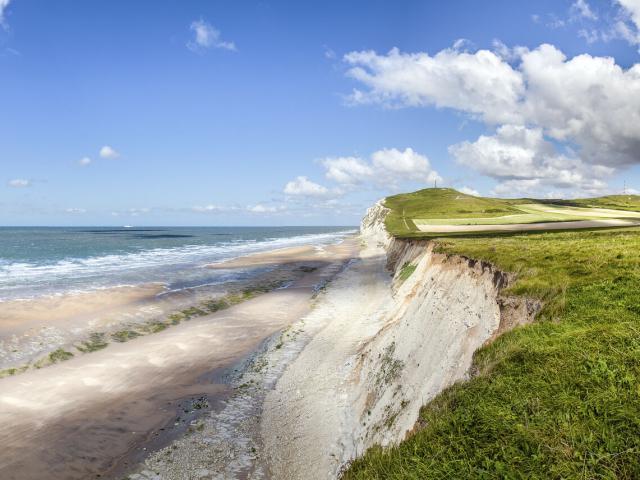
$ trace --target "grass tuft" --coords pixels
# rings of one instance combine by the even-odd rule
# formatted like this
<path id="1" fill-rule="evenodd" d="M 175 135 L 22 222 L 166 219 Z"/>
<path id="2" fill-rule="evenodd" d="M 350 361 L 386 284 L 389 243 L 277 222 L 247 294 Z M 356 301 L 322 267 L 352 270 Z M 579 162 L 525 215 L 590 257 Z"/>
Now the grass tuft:
<path id="1" fill-rule="evenodd" d="M 122 342 L 126 342 L 141 335 L 139 332 L 132 330 L 121 330 L 111 334 L 111 337 L 114 341 L 122 343 Z"/>
<path id="2" fill-rule="evenodd" d="M 55 363 L 66 360 L 71 359 L 74 355 L 73 353 L 66 351 L 62 348 L 58 348 L 58 349 L 54 351 L 49 354 L 49 359 L 51 363 Z"/>
<path id="3" fill-rule="evenodd" d="M 411 264 L 407 262 L 402 267 L 399 274 L 399 278 L 401 282 L 403 282 L 407 280 L 414 272 L 417 266 Z"/>
<path id="4" fill-rule="evenodd" d="M 86 353 L 97 351 L 107 347 L 108 343 L 105 339 L 105 334 L 101 332 L 95 332 L 90 335 L 88 340 L 81 342 L 81 344 L 75 347 L 81 352 Z"/>

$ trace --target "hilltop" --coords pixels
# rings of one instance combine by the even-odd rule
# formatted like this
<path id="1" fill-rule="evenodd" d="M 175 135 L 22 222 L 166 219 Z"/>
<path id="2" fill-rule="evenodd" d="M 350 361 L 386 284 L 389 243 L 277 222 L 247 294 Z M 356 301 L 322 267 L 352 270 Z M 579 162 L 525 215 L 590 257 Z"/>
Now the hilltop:
<path id="1" fill-rule="evenodd" d="M 487 198 L 468 195 L 450 188 L 429 188 L 410 193 L 396 195 L 385 198 L 384 204 L 389 210 L 385 223 L 388 232 L 397 237 L 412 237 L 417 238 L 475 232 L 481 232 L 574 229 L 579 228 L 597 228 L 617 226 L 629 226 L 640 220 L 640 196 L 632 195 L 619 195 L 571 200 L 522 198 L 512 199 Z"/>

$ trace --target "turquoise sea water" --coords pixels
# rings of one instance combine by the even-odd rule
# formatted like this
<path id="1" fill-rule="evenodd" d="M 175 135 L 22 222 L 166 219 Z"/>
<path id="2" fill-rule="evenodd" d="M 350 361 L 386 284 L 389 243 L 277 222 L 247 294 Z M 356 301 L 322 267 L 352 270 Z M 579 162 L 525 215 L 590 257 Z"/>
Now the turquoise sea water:
<path id="1" fill-rule="evenodd" d="M 356 227 L 146 227 L 142 228 L 84 227 L 0 227 L 0 300 L 22 298 L 123 285 L 132 285 L 151 282 L 162 282 L 171 290 L 202 285 L 220 283 L 251 272 L 218 271 L 204 268 L 204 265 L 252 253 L 298 245 L 335 243 L 345 236 L 356 231 Z"/>

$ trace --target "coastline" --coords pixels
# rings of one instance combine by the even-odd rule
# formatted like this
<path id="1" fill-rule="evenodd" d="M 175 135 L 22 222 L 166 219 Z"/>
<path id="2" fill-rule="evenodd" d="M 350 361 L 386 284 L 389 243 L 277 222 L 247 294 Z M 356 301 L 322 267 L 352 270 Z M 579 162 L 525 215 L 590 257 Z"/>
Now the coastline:
<path id="1" fill-rule="evenodd" d="M 222 280 L 216 284 L 169 290 L 165 285 L 154 283 L 116 287 L 19 300 L 11 300 L 0 303 L 0 378 L 56 363 L 50 359 L 62 351 L 68 357 L 79 355 L 86 344 L 90 350 L 110 343 L 129 340 L 129 335 L 140 336 L 175 325 L 177 318 L 192 317 L 188 312 L 204 303 L 220 301 L 228 296 L 250 291 L 266 291 L 284 286 L 296 280 L 310 269 L 321 266 L 328 260 L 333 244 L 286 247 L 270 251 L 254 253 L 203 266 L 210 269 L 220 271 Z"/>
<path id="2" fill-rule="evenodd" d="M 46 471 L 49 478 L 82 478 L 99 473 L 122 471 L 125 463 L 145 455 L 145 445 L 154 437 L 166 437 L 154 443 L 157 448 L 180 432 L 177 426 L 189 428 L 193 418 L 188 416 L 176 422 L 177 410 L 185 400 L 204 398 L 209 408 L 190 408 L 186 410 L 214 410 L 229 393 L 227 374 L 271 336 L 297 321 L 308 312 L 317 289 L 334 276 L 353 255 L 357 247 L 356 239 L 352 237 L 338 244 L 304 251 L 278 252 L 278 267 L 265 270 L 265 276 L 296 273 L 287 287 L 270 291 L 223 310 L 186 321 L 158 333 L 135 338 L 125 343 L 114 343 L 99 351 L 84 355 L 47 367 L 0 379 L 2 412 L 0 416 L 0 438 L 7 447 L 0 459 L 0 473 L 3 478 L 33 478 Z M 260 253 L 243 262 L 259 261 Z"/>

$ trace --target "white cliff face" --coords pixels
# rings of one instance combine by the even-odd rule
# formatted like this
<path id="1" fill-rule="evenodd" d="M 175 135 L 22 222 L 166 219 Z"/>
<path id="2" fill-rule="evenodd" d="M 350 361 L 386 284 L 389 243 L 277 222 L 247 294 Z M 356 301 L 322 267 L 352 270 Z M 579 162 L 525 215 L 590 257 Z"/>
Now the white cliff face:
<path id="1" fill-rule="evenodd" d="M 314 310 L 303 321 L 314 333 L 301 353 L 287 368 L 266 400 L 262 428 L 265 450 L 274 479 L 313 479 L 336 478 L 345 464 L 375 444 L 387 445 L 401 441 L 414 427 L 420 408 L 449 386 L 468 377 L 474 352 L 507 328 L 532 320 L 540 306 L 500 296 L 510 278 L 487 263 L 434 253 L 431 242 L 391 239 L 384 228 L 385 207 L 379 201 L 362 220 L 361 233 L 364 246 L 359 260 L 332 282 Z"/>
<path id="2" fill-rule="evenodd" d="M 376 245 L 381 244 L 387 246 L 391 239 L 385 228 L 384 220 L 389 210 L 389 209 L 384 206 L 384 199 L 381 199 L 373 206 L 368 209 L 361 222 L 360 233 L 363 240 L 368 241 Z"/>

